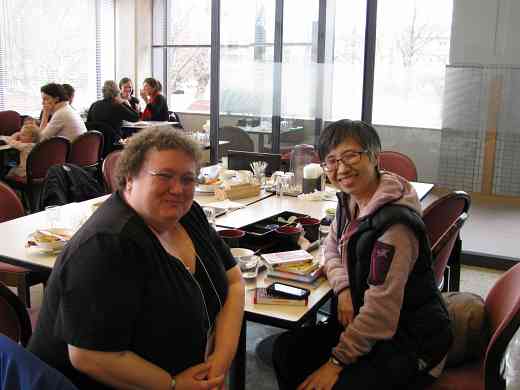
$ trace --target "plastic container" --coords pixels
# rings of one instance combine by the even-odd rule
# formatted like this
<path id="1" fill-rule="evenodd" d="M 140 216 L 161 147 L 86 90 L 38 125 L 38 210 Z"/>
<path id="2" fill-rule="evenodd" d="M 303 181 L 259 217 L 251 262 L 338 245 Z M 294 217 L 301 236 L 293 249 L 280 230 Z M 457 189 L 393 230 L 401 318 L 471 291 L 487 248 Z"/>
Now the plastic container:
<path id="1" fill-rule="evenodd" d="M 300 192 L 303 178 L 303 170 L 304 166 L 312 162 L 315 155 L 314 148 L 312 145 L 302 144 L 295 146 L 291 154 L 290 167 L 290 171 L 294 173 L 294 184 L 300 187 Z"/>

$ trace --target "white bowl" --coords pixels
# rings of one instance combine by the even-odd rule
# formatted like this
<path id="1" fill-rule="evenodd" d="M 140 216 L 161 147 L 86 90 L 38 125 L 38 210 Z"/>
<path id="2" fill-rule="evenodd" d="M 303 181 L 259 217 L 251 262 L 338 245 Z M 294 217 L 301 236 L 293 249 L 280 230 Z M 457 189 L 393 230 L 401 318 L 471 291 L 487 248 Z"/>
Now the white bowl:
<path id="1" fill-rule="evenodd" d="M 230 250 L 234 258 L 238 261 L 241 259 L 245 259 L 249 258 L 253 256 L 255 252 L 249 249 L 243 248 L 230 248 Z"/>

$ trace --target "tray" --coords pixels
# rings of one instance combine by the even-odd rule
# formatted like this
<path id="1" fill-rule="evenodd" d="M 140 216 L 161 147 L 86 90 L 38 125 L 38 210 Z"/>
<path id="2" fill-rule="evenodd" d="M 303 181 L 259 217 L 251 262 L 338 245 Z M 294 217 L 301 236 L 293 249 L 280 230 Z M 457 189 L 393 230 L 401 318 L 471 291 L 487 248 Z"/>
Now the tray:
<path id="1" fill-rule="evenodd" d="M 279 216 L 286 220 L 292 216 L 295 216 L 299 218 L 308 217 L 308 215 L 290 211 L 284 211 L 274 215 L 256 222 L 255 222 L 240 228 L 246 232 L 246 235 L 255 236 L 265 236 L 274 232 L 278 227 L 286 224 L 286 223 L 278 221 Z"/>

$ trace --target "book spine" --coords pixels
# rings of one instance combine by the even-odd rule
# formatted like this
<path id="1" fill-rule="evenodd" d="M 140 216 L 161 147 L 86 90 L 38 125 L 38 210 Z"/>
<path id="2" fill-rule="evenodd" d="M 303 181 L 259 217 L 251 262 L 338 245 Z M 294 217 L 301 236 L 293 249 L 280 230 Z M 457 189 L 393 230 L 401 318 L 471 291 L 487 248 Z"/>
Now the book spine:
<path id="1" fill-rule="evenodd" d="M 280 305 L 295 306 L 307 306 L 308 302 L 307 298 L 303 300 L 298 300 L 278 298 L 273 298 L 257 297 L 255 294 L 253 302 L 255 304 Z"/>
<path id="2" fill-rule="evenodd" d="M 313 283 L 320 275 L 321 274 L 315 273 L 307 275 L 302 275 L 286 272 L 273 270 L 269 270 L 267 274 L 268 277 L 282 278 L 283 279 L 292 280 L 305 283 Z"/>

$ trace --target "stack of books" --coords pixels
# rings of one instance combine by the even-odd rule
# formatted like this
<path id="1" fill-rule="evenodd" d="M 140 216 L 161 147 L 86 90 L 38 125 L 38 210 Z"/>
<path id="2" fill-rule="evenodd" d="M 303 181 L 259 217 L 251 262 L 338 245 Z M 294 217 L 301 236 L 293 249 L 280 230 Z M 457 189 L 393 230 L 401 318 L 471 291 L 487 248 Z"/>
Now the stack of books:
<path id="1" fill-rule="evenodd" d="M 308 252 L 304 250 L 296 250 L 292 251 L 279 252 L 261 255 L 268 266 L 267 278 L 279 279 L 316 286 L 322 282 L 322 270 L 317 260 Z"/>

